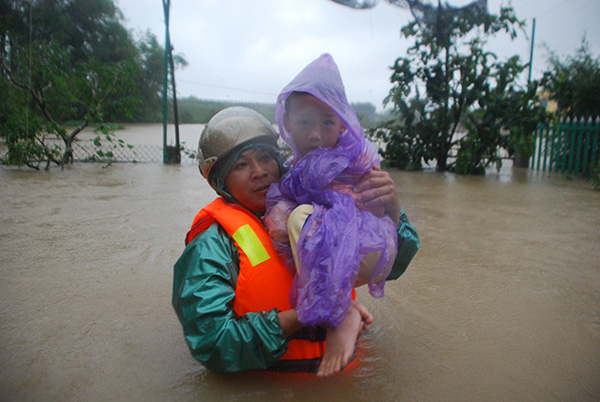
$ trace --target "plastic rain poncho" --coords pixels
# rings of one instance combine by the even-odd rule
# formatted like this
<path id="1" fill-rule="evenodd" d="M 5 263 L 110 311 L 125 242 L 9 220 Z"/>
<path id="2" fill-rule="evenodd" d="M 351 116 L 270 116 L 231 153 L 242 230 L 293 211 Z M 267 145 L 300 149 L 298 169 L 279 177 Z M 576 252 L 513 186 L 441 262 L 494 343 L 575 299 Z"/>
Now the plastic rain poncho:
<path id="1" fill-rule="evenodd" d="M 267 195 L 267 210 L 265 220 L 276 248 L 291 268 L 294 264 L 287 231 L 287 219 L 292 210 L 300 204 L 313 204 L 314 212 L 307 220 L 301 232 L 297 247 L 298 257 L 303 269 L 296 276 L 290 295 L 290 304 L 296 308 L 299 321 L 306 325 L 320 325 L 339 326 L 345 317 L 351 304 L 351 292 L 357 277 L 360 262 L 368 252 L 381 252 L 369 283 L 369 292 L 374 297 L 382 297 L 384 293 L 384 282 L 391 269 L 396 254 L 398 237 L 396 223 L 389 217 L 378 218 L 371 213 L 358 209 L 351 195 L 353 186 L 364 173 L 379 165 L 377 149 L 367 140 L 354 110 L 348 103 L 340 73 L 332 57 L 328 54 L 323 54 L 303 69 L 281 92 L 277 99 L 276 118 L 282 138 L 289 144 L 294 154 L 286 164 L 290 169 L 277 184 L 272 185 Z M 333 148 L 318 148 L 302 157 L 294 143 L 291 134 L 284 127 L 285 100 L 293 92 L 305 92 L 311 94 L 327 104 L 333 109 L 347 130 L 340 135 L 338 144 Z"/>

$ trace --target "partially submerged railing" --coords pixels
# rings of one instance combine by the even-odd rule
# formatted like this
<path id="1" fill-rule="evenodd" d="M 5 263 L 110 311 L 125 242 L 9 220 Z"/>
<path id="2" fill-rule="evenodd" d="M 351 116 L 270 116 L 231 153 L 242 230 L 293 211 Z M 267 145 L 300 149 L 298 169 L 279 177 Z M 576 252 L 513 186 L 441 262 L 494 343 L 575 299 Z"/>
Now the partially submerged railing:
<path id="1" fill-rule="evenodd" d="M 551 124 L 543 124 L 536 127 L 535 138 L 536 149 L 530 165 L 532 169 L 544 171 L 565 173 L 576 176 L 580 174 L 589 176 L 598 162 L 600 137 L 600 118 L 586 120 L 582 119 L 569 119 Z"/>

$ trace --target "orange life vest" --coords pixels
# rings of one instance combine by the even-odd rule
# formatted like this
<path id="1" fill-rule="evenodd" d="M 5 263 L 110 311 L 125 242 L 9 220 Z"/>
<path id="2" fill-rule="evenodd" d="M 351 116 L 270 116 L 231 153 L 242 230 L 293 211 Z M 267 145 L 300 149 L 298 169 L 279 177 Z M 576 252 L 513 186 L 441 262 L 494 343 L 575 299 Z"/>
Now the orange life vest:
<path id="1" fill-rule="evenodd" d="M 197 235 L 206 230 L 214 221 L 218 222 L 233 239 L 238 249 L 240 261 L 240 269 L 237 281 L 233 309 L 239 317 L 250 312 L 268 311 L 276 308 L 282 311 L 290 309 L 288 294 L 293 282 L 293 276 L 277 255 L 270 238 L 262 222 L 255 216 L 245 209 L 235 204 L 227 203 L 223 198 L 219 197 L 199 212 L 194 219 L 192 226 L 186 237 L 186 245 Z M 281 360 L 296 360 L 317 359 L 321 357 L 325 348 L 325 342 L 315 342 L 303 339 L 291 339 L 288 344 L 288 349 Z"/>

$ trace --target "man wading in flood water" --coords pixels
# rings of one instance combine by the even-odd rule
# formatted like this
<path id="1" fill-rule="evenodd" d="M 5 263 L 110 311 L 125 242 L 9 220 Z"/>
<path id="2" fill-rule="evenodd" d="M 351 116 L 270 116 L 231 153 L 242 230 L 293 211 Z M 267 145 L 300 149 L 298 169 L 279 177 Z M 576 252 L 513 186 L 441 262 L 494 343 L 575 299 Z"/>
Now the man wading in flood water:
<path id="1" fill-rule="evenodd" d="M 270 184 L 278 182 L 283 170 L 277 143 L 277 133 L 263 116 L 247 108 L 233 107 L 217 113 L 207 124 L 200 137 L 198 155 L 200 172 L 219 196 L 198 213 L 186 238 L 186 248 L 175 265 L 172 304 L 182 324 L 185 338 L 193 356 L 210 370 L 219 373 L 258 369 L 293 372 L 316 372 L 325 349 L 323 327 L 305 327 L 298 321 L 295 309 L 290 307 L 287 297 L 293 282 L 293 276 L 277 255 L 262 220 L 265 210 L 265 197 Z M 356 196 L 367 209 L 385 206 L 386 211 L 398 211 L 400 207 L 393 181 L 387 172 L 373 170 L 366 173 L 355 187 Z M 395 279 L 403 273 L 418 248 L 418 236 L 403 213 L 400 221 L 397 258 L 388 279 Z M 372 323 L 373 317 L 362 304 L 354 301 L 347 314 L 358 318 L 355 330 L 359 336 Z"/>

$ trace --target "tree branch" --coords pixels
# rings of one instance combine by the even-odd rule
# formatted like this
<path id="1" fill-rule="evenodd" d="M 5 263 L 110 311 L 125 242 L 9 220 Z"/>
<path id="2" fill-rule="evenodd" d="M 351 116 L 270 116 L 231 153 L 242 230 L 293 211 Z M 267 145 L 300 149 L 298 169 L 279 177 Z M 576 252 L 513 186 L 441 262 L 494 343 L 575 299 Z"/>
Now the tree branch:
<path id="1" fill-rule="evenodd" d="M 17 87 L 26 91 L 31 95 L 33 99 L 40 108 L 45 118 L 50 122 L 56 125 L 56 123 L 50 114 L 47 108 L 44 96 L 44 91 L 51 86 L 50 82 L 45 88 L 38 87 L 38 93 L 30 86 L 26 84 L 20 83 L 14 76 L 11 70 L 3 59 L 0 60 L 2 67 L 7 74 L 10 81 Z"/>

